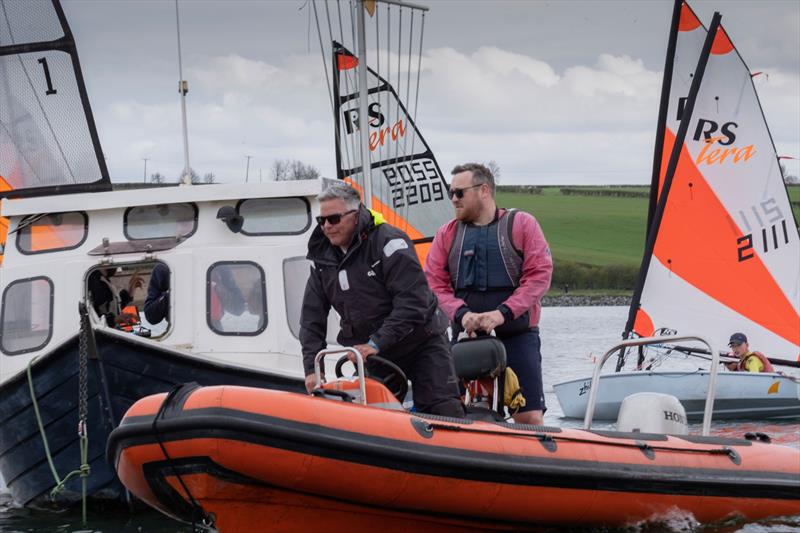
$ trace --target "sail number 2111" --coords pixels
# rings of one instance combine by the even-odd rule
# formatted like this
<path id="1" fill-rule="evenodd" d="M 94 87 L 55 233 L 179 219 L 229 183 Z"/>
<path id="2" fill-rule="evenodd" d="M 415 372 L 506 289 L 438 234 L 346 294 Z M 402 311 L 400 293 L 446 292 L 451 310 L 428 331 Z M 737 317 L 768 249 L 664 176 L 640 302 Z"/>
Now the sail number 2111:
<path id="1" fill-rule="evenodd" d="M 737 238 L 737 247 L 738 261 L 742 262 L 754 257 L 754 247 L 758 246 L 765 254 L 789 243 L 789 236 L 786 219 L 781 211 L 774 198 L 770 198 L 756 205 L 752 205 L 749 210 L 740 210 L 739 214 L 747 233 Z"/>

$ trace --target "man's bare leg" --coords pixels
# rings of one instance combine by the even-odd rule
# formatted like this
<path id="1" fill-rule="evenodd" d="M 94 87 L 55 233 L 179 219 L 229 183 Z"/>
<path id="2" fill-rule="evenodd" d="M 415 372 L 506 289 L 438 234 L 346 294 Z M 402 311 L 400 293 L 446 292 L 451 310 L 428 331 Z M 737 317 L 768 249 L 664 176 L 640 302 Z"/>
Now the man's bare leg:
<path id="1" fill-rule="evenodd" d="M 515 423 L 523 424 L 542 425 L 544 424 L 543 417 L 543 412 L 540 410 L 532 410 L 512 415 Z"/>

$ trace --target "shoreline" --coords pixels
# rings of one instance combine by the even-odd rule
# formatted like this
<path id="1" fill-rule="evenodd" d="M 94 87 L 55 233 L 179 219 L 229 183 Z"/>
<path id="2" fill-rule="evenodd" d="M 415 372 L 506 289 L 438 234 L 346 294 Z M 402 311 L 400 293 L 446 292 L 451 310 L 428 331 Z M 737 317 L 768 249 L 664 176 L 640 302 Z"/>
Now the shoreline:
<path id="1" fill-rule="evenodd" d="M 541 301 L 543 307 L 566 307 L 589 306 L 624 306 L 629 307 L 631 303 L 631 296 L 617 295 L 580 295 L 563 294 L 555 296 L 545 295 Z"/>

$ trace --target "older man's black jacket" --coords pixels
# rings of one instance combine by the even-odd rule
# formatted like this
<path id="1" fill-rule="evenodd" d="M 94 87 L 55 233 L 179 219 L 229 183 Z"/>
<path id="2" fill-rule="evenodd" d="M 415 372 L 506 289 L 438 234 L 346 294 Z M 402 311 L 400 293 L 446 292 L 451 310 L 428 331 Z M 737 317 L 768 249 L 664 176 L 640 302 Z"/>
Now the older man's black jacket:
<path id="1" fill-rule="evenodd" d="M 371 339 L 378 347 L 382 356 L 391 359 L 403 356 L 430 336 L 443 333 L 447 326 L 447 319 L 437 306 L 437 301 L 428 285 L 412 243 L 404 232 L 384 222 L 380 214 L 372 212 L 361 206 L 354 239 L 346 254 L 329 242 L 319 226 L 315 229 L 309 241 L 307 258 L 313 261 L 303 300 L 300 323 L 300 338 L 306 375 L 313 373 L 313 359 L 317 352 L 326 347 L 327 319 L 331 306 L 338 312 L 341 318 L 338 341 L 343 347 L 366 343 Z"/>

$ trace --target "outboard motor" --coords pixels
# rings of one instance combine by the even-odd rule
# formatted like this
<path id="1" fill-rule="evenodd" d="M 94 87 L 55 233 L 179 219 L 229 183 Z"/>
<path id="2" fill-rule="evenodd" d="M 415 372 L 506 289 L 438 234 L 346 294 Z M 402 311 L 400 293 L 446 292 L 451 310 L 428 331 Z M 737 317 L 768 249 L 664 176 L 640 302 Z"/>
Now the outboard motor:
<path id="1" fill-rule="evenodd" d="M 621 404 L 617 421 L 617 431 L 624 432 L 635 432 L 682 435 L 688 434 L 688 427 L 685 409 L 677 398 L 671 395 L 647 392 L 649 393 L 638 393 L 627 396 Z"/>

